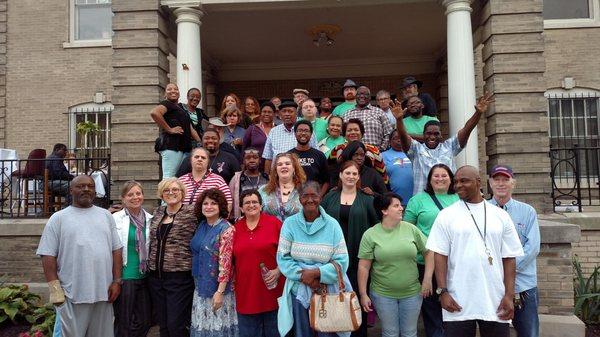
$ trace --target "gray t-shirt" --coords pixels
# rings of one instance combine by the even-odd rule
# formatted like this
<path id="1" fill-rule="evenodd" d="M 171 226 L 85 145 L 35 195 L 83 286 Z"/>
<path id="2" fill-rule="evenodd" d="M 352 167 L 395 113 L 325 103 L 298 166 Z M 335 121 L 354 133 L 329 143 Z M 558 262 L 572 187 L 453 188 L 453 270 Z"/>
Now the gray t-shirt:
<path id="1" fill-rule="evenodd" d="M 108 300 L 108 289 L 113 279 L 112 268 L 112 252 L 122 248 L 114 219 L 107 210 L 94 206 L 87 208 L 79 208 L 70 206 L 65 209 L 54 214 L 50 218 L 45 227 L 38 247 L 37 255 L 57 256 L 58 272 L 58 277 L 67 297 L 74 303 L 93 303 Z"/>

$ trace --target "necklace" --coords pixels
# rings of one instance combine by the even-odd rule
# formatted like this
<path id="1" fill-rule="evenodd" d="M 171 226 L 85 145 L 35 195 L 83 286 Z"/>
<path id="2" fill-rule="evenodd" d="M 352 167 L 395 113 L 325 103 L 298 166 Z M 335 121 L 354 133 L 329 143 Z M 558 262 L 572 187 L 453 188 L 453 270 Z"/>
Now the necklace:
<path id="1" fill-rule="evenodd" d="M 281 191 L 282 195 L 287 196 L 291 194 L 292 190 L 290 190 L 286 192 L 284 192 L 283 190 Z"/>
<path id="2" fill-rule="evenodd" d="M 260 173 L 256 178 L 256 183 L 253 182 L 250 176 L 248 176 L 245 172 L 244 175 L 250 184 L 251 188 L 253 189 L 257 189 L 259 188 L 260 180 Z"/>
<path id="3" fill-rule="evenodd" d="M 488 261 L 490 265 L 493 265 L 493 257 L 491 256 L 491 252 L 487 245 L 486 239 L 487 235 L 487 222 L 486 209 L 486 205 L 484 201 L 484 230 L 483 235 L 468 205 L 465 201 L 463 201 L 466 207 L 470 214 L 474 224 L 480 236 L 483 241 L 485 249 L 485 253 L 486 253 L 488 257 Z"/>

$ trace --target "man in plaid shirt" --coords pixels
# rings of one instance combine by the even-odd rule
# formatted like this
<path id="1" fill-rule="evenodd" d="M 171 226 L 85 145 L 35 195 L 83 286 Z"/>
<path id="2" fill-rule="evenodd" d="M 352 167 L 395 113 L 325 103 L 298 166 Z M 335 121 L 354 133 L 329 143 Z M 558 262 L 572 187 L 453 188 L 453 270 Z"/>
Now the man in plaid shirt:
<path id="1" fill-rule="evenodd" d="M 389 137 L 394 129 L 394 127 L 383 110 L 370 104 L 371 96 L 370 90 L 365 86 L 360 86 L 357 90 L 356 101 L 357 103 L 355 108 L 348 111 L 343 117 L 345 122 L 353 118 L 357 118 L 363 122 L 365 128 L 365 132 L 363 138 L 363 143 L 373 145 L 379 148 L 383 153 L 389 146 Z"/>
<path id="2" fill-rule="evenodd" d="M 423 191 L 427 183 L 427 177 L 432 166 L 439 163 L 445 164 L 454 172 L 455 170 L 454 157 L 459 154 L 466 145 L 470 134 L 477 125 L 482 115 L 487 111 L 489 104 L 493 102 L 492 94 L 488 93 L 479 98 L 475 107 L 475 112 L 467 121 L 463 127 L 458 131 L 456 135 L 442 142 L 441 126 L 440 122 L 435 120 L 428 121 L 425 125 L 423 134 L 424 140 L 424 144 L 413 139 L 407 132 L 404 125 L 403 117 L 407 109 L 402 109 L 400 101 L 396 99 L 396 101 L 392 108 L 392 111 L 397 120 L 397 128 L 401 141 L 403 150 L 407 155 L 413 164 L 413 172 L 414 182 L 413 195 Z"/>

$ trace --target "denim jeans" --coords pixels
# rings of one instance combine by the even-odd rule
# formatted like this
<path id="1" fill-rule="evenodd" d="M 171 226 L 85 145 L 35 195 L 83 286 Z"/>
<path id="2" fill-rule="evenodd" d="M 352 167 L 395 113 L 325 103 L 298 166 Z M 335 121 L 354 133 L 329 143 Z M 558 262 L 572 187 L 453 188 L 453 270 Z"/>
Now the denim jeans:
<path id="1" fill-rule="evenodd" d="M 442 310 L 438 295 L 434 292 L 433 294 L 423 300 L 421 311 L 426 334 L 426 337 L 444 337 Z M 417 264 L 419 272 L 419 282 L 422 284 L 424 276 L 425 265 Z M 432 288 L 433 290 L 437 289 L 437 283 L 434 275 L 432 278 Z"/>
<path id="2" fill-rule="evenodd" d="M 239 337 L 279 337 L 277 321 L 277 310 L 271 311 L 255 314 L 237 314 L 238 318 Z"/>
<path id="3" fill-rule="evenodd" d="M 422 302 L 422 296 L 418 294 L 405 298 L 397 299 L 387 297 L 379 295 L 371 290 L 370 295 L 373 304 L 376 309 L 382 325 L 382 337 L 397 337 L 401 335 L 403 337 L 417 337 L 417 326 L 419 314 Z"/>
<path id="4" fill-rule="evenodd" d="M 178 170 L 185 157 L 185 153 L 181 151 L 165 150 L 160 151 L 161 157 L 162 173 L 162 179 L 164 179 L 176 176 Z"/>
<path id="5" fill-rule="evenodd" d="M 519 310 L 516 306 L 512 323 L 519 337 L 539 337 L 539 326 L 538 307 L 539 303 L 538 288 L 534 287 L 521 293 L 521 307 Z"/>
<path id="6" fill-rule="evenodd" d="M 310 326 L 309 316 L 308 309 L 303 306 L 298 300 L 294 298 L 292 305 L 294 324 L 293 329 L 294 333 L 294 337 L 337 337 L 337 333 L 331 333 L 315 332 Z"/>

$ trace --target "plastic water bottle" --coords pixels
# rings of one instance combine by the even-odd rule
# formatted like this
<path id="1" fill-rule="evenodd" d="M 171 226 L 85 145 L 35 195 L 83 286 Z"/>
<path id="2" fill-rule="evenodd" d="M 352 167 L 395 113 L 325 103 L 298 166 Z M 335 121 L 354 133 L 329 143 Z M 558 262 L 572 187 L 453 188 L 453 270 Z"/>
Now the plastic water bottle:
<path id="1" fill-rule="evenodd" d="M 259 266 L 261 271 L 261 275 L 265 284 L 267 288 L 267 289 L 271 290 L 277 287 L 278 280 L 277 279 L 273 282 L 271 283 L 267 283 L 266 276 L 267 278 L 267 274 L 271 271 L 265 266 L 265 264 L 261 262 Z"/>

